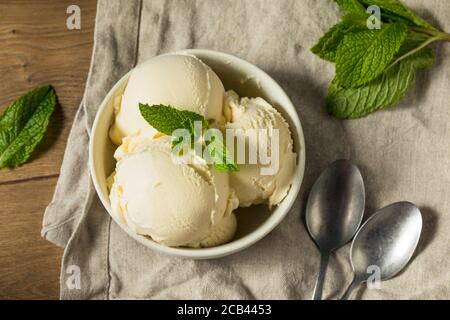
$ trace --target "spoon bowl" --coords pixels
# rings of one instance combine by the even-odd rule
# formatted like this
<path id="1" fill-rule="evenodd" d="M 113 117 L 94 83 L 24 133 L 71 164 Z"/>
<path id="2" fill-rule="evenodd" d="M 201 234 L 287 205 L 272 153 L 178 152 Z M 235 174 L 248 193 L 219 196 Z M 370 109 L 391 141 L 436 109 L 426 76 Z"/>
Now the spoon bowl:
<path id="1" fill-rule="evenodd" d="M 363 282 L 366 282 L 371 274 L 368 269 L 377 270 L 381 281 L 390 279 L 399 273 L 409 262 L 417 246 L 420 237 L 422 226 L 422 217 L 420 211 L 414 204 L 407 202 L 399 202 L 388 206 L 380 210 L 369 218 L 357 233 L 353 241 L 350 254 L 351 262 L 354 274 L 354 280 L 345 294 L 342 299 L 348 298 L 354 287 Z"/>

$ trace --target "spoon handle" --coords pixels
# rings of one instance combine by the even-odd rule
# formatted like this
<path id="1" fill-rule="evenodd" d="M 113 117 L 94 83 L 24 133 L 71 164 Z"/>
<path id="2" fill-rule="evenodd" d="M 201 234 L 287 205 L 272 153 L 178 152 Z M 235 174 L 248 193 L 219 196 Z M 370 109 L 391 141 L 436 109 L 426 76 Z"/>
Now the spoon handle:
<path id="1" fill-rule="evenodd" d="M 357 280 L 355 276 L 352 281 L 348 287 L 345 292 L 340 299 L 341 300 L 348 300 L 348 299 L 355 288 L 359 285 L 360 281 Z"/>
<path id="2" fill-rule="evenodd" d="M 330 255 L 330 252 L 321 252 L 320 268 L 318 276 L 316 282 L 313 295 L 313 300 L 321 300 L 322 296 L 323 287 L 328 264 Z"/>

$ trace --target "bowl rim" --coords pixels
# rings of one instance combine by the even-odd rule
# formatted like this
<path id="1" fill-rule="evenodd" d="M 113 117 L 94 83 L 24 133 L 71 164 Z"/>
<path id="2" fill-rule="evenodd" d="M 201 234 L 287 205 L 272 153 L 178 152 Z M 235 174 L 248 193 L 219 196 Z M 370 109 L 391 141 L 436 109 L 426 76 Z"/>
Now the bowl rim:
<path id="1" fill-rule="evenodd" d="M 91 179 L 94 185 L 97 194 L 106 210 L 112 219 L 130 236 L 135 240 L 147 247 L 156 251 L 178 257 L 194 259 L 213 259 L 222 257 L 236 253 L 249 247 L 262 239 L 280 224 L 292 208 L 298 196 L 303 180 L 305 168 L 305 143 L 302 125 L 297 112 L 289 97 L 281 86 L 269 75 L 258 67 L 247 61 L 233 55 L 213 50 L 205 49 L 187 49 L 163 54 L 163 55 L 178 54 L 204 55 L 213 56 L 221 60 L 232 61 L 246 68 L 244 70 L 251 70 L 261 82 L 268 82 L 271 87 L 279 91 L 284 101 L 282 109 L 291 109 L 290 116 L 291 123 L 295 126 L 299 147 L 298 156 L 298 160 L 294 177 L 298 182 L 292 184 L 288 194 L 282 201 L 282 203 L 288 201 L 284 210 L 274 210 L 266 221 L 252 232 L 238 239 L 225 244 L 209 248 L 188 248 L 166 247 L 150 239 L 135 233 L 127 226 L 121 223 L 112 212 L 109 198 L 102 193 L 101 185 L 96 172 L 94 152 L 94 145 L 96 140 L 102 138 L 97 136 L 97 130 L 110 101 L 117 91 L 128 79 L 132 71 L 132 69 L 120 79 L 110 90 L 101 103 L 98 110 L 92 127 L 89 144 L 89 166 Z"/>

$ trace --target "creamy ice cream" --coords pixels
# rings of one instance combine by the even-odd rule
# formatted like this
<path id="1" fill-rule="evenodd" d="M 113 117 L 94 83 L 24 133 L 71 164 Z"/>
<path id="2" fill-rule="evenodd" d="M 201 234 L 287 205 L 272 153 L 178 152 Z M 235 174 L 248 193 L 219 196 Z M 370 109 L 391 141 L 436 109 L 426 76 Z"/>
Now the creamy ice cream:
<path id="1" fill-rule="evenodd" d="M 223 107 L 224 88 L 221 81 L 211 68 L 194 56 L 174 54 L 155 57 L 136 67 L 132 72 L 122 98 L 115 106 L 115 119 L 110 131 L 110 138 L 116 145 L 120 145 L 123 138 L 132 134 L 139 130 L 147 130 L 151 133 L 157 133 L 142 117 L 139 110 L 139 103 L 146 103 L 150 105 L 170 105 L 182 110 L 192 111 L 203 115 L 206 119 L 219 123 L 223 120 Z"/>
<path id="2" fill-rule="evenodd" d="M 199 243 L 192 243 L 187 246 L 197 248 L 204 248 L 217 246 L 226 243 L 230 241 L 234 238 L 237 228 L 237 220 L 235 215 L 236 214 L 232 213 L 225 216 L 221 221 L 211 228 L 209 233 L 206 238 L 202 239 Z M 237 198 L 235 203 L 237 207 Z"/>
<path id="3" fill-rule="evenodd" d="M 155 241 L 165 246 L 198 248 L 217 246 L 232 240 L 237 230 L 237 219 L 233 211 L 239 206 L 245 207 L 266 202 L 270 207 L 279 204 L 289 192 L 296 163 L 296 155 L 293 151 L 293 143 L 288 124 L 277 110 L 261 98 L 241 98 L 233 91 L 225 92 L 222 82 L 212 70 L 195 56 L 173 54 L 156 57 L 140 65 L 133 70 L 123 95 L 113 100 L 115 118 L 110 130 L 110 138 L 118 147 L 114 155 L 117 162 L 115 171 L 108 180 L 112 210 L 117 219 L 140 235 L 151 237 Z M 139 103 L 170 105 L 178 109 L 192 111 L 202 115 L 210 122 L 213 128 L 237 130 L 237 136 L 247 129 L 276 129 L 279 136 L 279 146 L 269 139 L 264 147 L 269 155 L 277 154 L 277 171 L 266 175 L 261 169 L 266 168 L 267 163 L 239 164 L 240 172 L 220 173 L 191 150 L 195 162 L 175 162 L 171 150 L 171 138 L 159 133 L 144 120 L 139 111 Z M 259 148 L 258 141 L 246 140 L 246 149 Z"/>
<path id="4" fill-rule="evenodd" d="M 227 91 L 224 108 L 228 122 L 224 128 L 236 130 L 237 129 L 278 129 L 279 135 L 279 149 L 278 170 L 273 174 L 267 175 L 261 174 L 262 163 L 250 164 L 239 164 L 240 171 L 231 173 L 230 178 L 231 187 L 235 190 L 241 206 L 245 207 L 266 202 L 271 206 L 279 204 L 286 196 L 291 186 L 296 163 L 296 155 L 293 151 L 293 143 L 288 124 L 278 111 L 274 108 L 262 98 L 240 98 L 234 91 Z M 248 144 L 257 143 L 257 141 L 246 140 L 247 146 L 247 150 L 249 150 Z M 236 131 L 236 135 L 243 134 L 242 131 Z M 270 139 L 267 148 L 271 149 Z M 276 152 L 276 150 L 271 150 L 268 152 Z"/>
<path id="5" fill-rule="evenodd" d="M 126 224 L 138 234 L 149 236 L 155 241 L 167 246 L 180 246 L 203 247 L 219 245 L 232 239 L 236 230 L 236 221 L 232 211 L 239 205 L 233 191 L 230 188 L 228 175 L 212 170 L 199 159 L 199 164 L 193 165 L 176 163 L 172 161 L 170 137 L 164 136 L 155 139 L 146 129 L 125 138 L 122 145 L 118 148 L 115 155 L 117 163 L 110 194 L 110 198 L 113 210 L 119 220 Z"/>

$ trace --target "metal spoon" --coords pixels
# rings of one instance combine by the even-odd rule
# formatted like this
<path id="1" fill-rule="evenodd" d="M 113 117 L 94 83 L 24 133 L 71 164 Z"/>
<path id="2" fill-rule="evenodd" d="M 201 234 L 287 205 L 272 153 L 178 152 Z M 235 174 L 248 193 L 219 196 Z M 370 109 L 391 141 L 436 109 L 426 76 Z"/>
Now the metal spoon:
<path id="1" fill-rule="evenodd" d="M 422 217 L 419 209 L 414 205 L 408 202 L 399 202 L 386 207 L 380 210 L 368 219 L 358 232 L 353 241 L 350 255 L 354 276 L 353 280 L 340 300 L 348 299 L 351 293 L 360 283 L 367 282 L 370 275 L 368 268 L 371 267 L 379 271 L 380 280 L 386 280 L 393 277 L 397 274 L 407 265 L 415 250 L 420 237 L 422 226 Z"/>
<path id="2" fill-rule="evenodd" d="M 324 281 L 330 254 L 334 250 L 344 245 L 352 239 L 361 223 L 365 205 L 365 191 L 363 179 L 359 169 L 348 160 L 338 160 L 330 165 L 321 175 L 314 185 L 310 193 L 307 204 L 306 213 L 306 222 L 308 230 L 321 252 L 321 257 L 320 268 L 313 295 L 313 300 L 320 300 L 322 295 Z"/>

